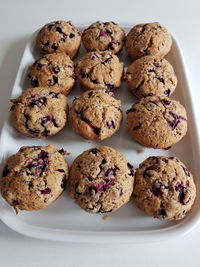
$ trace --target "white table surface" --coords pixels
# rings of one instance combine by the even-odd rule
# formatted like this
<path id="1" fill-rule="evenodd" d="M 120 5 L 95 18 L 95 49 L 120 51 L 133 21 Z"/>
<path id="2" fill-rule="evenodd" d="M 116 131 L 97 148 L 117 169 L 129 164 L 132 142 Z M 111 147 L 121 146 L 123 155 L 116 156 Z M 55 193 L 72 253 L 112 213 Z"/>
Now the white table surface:
<path id="1" fill-rule="evenodd" d="M 185 58 L 187 74 L 192 92 L 192 97 L 195 108 L 196 114 L 200 114 L 200 107 L 199 103 L 200 95 L 200 75 L 199 70 L 200 50 L 199 46 L 200 40 L 200 2 L 197 0 L 184 1 L 186 0 L 170 0 L 166 1 L 152 0 L 133 0 L 127 1 L 117 0 L 81 1 L 75 0 L 71 1 L 65 0 L 34 1 L 24 0 L 13 1 L 9 0 L 0 0 L 0 84 L 1 94 L 0 117 L 0 127 L 4 119 L 4 115 L 22 53 L 30 34 L 44 24 L 51 21 L 60 19 L 71 20 L 75 23 L 89 23 L 98 20 L 106 21 L 111 20 L 121 23 L 137 23 L 158 21 L 167 27 L 178 40 L 181 45 Z M 188 266 L 200 266 L 199 253 L 200 231 L 200 226 L 187 235 L 170 241 L 153 244 L 101 245 L 75 244 L 44 241 L 21 236 L 8 228 L 0 222 L 0 266 L 4 267 L 17 266 L 49 266 L 108 266 L 112 265 L 119 266 L 164 266 L 179 266 L 183 267 Z M 200 118 L 197 118 L 198 124 L 200 127 Z"/>

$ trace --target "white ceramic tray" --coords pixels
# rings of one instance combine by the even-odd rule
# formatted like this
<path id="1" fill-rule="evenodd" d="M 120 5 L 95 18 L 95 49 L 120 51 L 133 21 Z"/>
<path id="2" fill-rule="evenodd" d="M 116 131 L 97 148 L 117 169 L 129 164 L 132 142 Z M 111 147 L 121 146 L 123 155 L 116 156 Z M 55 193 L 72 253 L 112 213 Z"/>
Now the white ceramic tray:
<path id="1" fill-rule="evenodd" d="M 200 156 L 197 130 L 190 95 L 190 90 L 184 68 L 183 57 L 177 42 L 173 39 L 173 47 L 167 58 L 173 65 L 178 78 L 178 86 L 171 98 L 178 99 L 186 108 L 188 117 L 189 129 L 187 135 L 179 143 L 169 150 L 157 150 L 145 148 L 145 153 L 141 154 L 137 153 L 137 149 L 144 148 L 132 141 L 125 128 L 126 110 L 136 101 L 125 84 L 117 90 L 116 97 L 121 99 L 123 107 L 124 119 L 122 126 L 119 132 L 112 137 L 104 141 L 88 141 L 79 136 L 74 133 L 69 125 L 62 131 L 58 134 L 45 140 L 33 139 L 24 137 L 14 129 L 10 123 L 8 115 L 2 130 L 0 145 L 1 149 L 0 154 L 0 160 L 3 165 L 6 158 L 10 155 L 17 152 L 21 146 L 30 145 L 44 145 L 52 143 L 59 148 L 63 148 L 72 153 L 67 158 L 70 165 L 75 157 L 85 150 L 98 145 L 106 145 L 111 146 L 123 153 L 135 167 L 150 155 L 164 155 L 177 156 L 186 164 L 193 174 L 197 185 L 197 196 L 196 201 L 191 211 L 184 220 L 177 222 L 171 222 L 154 219 L 146 215 L 135 206 L 132 201 L 120 208 L 119 210 L 109 214 L 109 220 L 102 220 L 104 214 L 90 214 L 83 211 L 71 200 L 66 192 L 54 203 L 44 210 L 28 212 L 22 210 L 17 216 L 13 209 L 0 197 L 0 219 L 8 226 L 19 233 L 37 238 L 60 241 L 109 243 L 110 242 L 135 242 L 133 243 L 161 241 L 187 233 L 193 229 L 199 221 L 200 217 L 200 196 L 199 192 L 200 184 L 199 176 L 200 170 L 200 166 L 199 162 Z M 30 86 L 26 77 L 27 66 L 35 61 L 39 56 L 35 49 L 35 33 L 31 38 L 26 47 L 19 68 L 12 92 L 11 98 L 19 96 L 23 90 Z M 69 103 L 71 103 L 74 97 L 80 95 L 82 91 L 77 84 L 69 96 Z M 127 66 L 130 62 L 124 51 L 119 55 Z M 121 25 L 128 32 L 131 26 Z M 86 52 L 82 47 L 79 56 Z M 8 102 L 8 110 L 9 108 L 9 100 L 4 100 Z M 80 29 L 86 28 L 82 25 Z"/>

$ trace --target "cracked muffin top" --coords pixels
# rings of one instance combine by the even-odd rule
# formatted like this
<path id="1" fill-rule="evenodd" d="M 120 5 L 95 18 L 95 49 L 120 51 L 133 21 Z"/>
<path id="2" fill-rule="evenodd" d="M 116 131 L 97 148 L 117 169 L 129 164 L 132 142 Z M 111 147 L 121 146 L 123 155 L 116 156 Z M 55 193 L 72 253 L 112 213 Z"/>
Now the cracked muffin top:
<path id="1" fill-rule="evenodd" d="M 177 78 L 174 72 L 172 65 L 165 59 L 161 59 L 154 56 L 145 56 L 138 59 L 131 64 L 128 68 L 126 75 L 126 79 L 129 87 L 136 97 L 141 98 L 146 96 L 155 95 L 163 97 L 171 95 L 174 91 L 176 87 L 177 83 Z"/>
<path id="2" fill-rule="evenodd" d="M 90 90 L 92 91 L 87 91 L 82 94 L 81 97 L 74 99 L 72 106 L 70 110 L 70 118 L 72 126 L 75 132 L 81 135 L 85 138 L 95 140 L 102 140 L 107 138 L 111 136 L 119 130 L 122 120 L 121 102 L 113 97 L 104 92 L 97 90 Z"/>
<path id="3" fill-rule="evenodd" d="M 98 21 L 96 22 L 91 24 L 88 28 L 83 31 L 82 38 L 83 43 L 87 51 L 92 51 L 97 50 L 102 51 L 109 50 L 113 53 L 115 54 L 122 50 L 125 40 L 125 33 L 123 29 L 119 27 L 116 23 L 112 22 L 104 22 Z"/>
<path id="4" fill-rule="evenodd" d="M 54 135 L 60 131 L 64 128 L 67 122 L 67 110 L 68 112 L 67 98 L 58 90 L 54 89 L 50 89 L 42 87 L 36 87 L 34 88 L 26 89 L 18 98 L 10 100 L 13 104 L 11 108 L 11 115 L 12 123 L 17 130 L 23 134 L 30 137 L 43 138 Z"/>
<path id="5" fill-rule="evenodd" d="M 77 76 L 83 88 L 87 90 L 100 90 L 108 92 L 113 92 L 116 88 L 120 86 L 122 81 L 124 69 L 124 63 L 120 62 L 117 56 L 108 51 L 89 52 L 85 55 L 76 63 L 75 70 Z"/>
<path id="6" fill-rule="evenodd" d="M 21 147 L 19 152 L 9 157 L 6 161 L 0 182 L 0 191 L 3 197 L 16 211 L 17 214 L 19 210 L 33 210 L 42 209 L 46 207 L 58 198 L 64 190 L 68 176 L 68 166 L 62 154 L 64 150 L 59 150 L 53 145 L 49 145 L 47 146 L 39 146 Z"/>
<path id="7" fill-rule="evenodd" d="M 196 187 L 191 173 L 181 161 L 175 157 L 171 157 L 153 156 L 148 158 L 143 162 L 140 165 L 135 174 L 135 180 L 133 194 L 135 201 L 136 205 L 149 215 L 160 219 L 171 220 L 179 220 L 185 217 L 186 213 L 190 210 L 194 202 L 196 195 Z"/>
<path id="8" fill-rule="evenodd" d="M 75 57 L 79 50 L 81 42 L 81 34 L 79 30 L 69 21 L 64 21 L 60 20 L 62 21 L 57 21 L 51 22 L 43 26 L 39 32 L 36 39 L 36 45 L 42 54 L 47 54 L 57 52 L 63 52 L 67 54 L 71 59 Z"/>
<path id="9" fill-rule="evenodd" d="M 80 207 L 86 211 L 91 213 L 104 212 L 110 212 L 116 210 L 129 201 L 131 195 L 133 190 L 134 174 L 134 168 L 127 160 L 125 156 L 110 147 L 100 146 L 88 150 L 84 152 L 75 159 L 70 169 L 69 184 L 69 191 L 71 196 Z"/>
<path id="10" fill-rule="evenodd" d="M 131 109 L 127 110 L 127 128 L 134 140 L 147 147 L 156 148 L 168 148 L 173 145 L 180 141 L 185 135 L 187 131 L 187 118 L 185 109 L 179 102 L 166 97 L 164 98 L 155 96 L 151 96 L 142 98 L 131 107 Z"/>
<path id="11" fill-rule="evenodd" d="M 125 49 L 129 56 L 133 59 L 137 59 L 144 56 L 149 55 L 153 55 L 159 57 L 163 57 L 170 51 L 172 43 L 172 39 L 168 30 L 157 22 L 153 23 L 140 24 L 135 26 L 129 31 L 129 32 L 126 38 Z"/>

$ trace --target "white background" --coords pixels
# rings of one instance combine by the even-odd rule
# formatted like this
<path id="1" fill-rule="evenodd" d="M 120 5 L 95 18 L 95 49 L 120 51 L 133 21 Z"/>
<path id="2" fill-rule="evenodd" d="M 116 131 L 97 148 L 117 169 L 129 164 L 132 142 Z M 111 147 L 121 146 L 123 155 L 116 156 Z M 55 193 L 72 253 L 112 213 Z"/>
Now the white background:
<path id="1" fill-rule="evenodd" d="M 152 0 L 117 0 L 113 1 L 105 0 L 82 1 L 74 0 L 70 1 L 66 0 L 31 1 L 27 0 L 0 0 L 0 86 L 1 94 L 0 117 L 0 127 L 4 119 L 4 115 L 22 53 L 30 34 L 47 22 L 60 19 L 71 20 L 75 23 L 89 23 L 99 20 L 108 21 L 112 20 L 119 23 L 138 23 L 158 21 L 167 27 L 180 43 L 185 58 L 186 66 L 186 70 L 189 81 L 193 101 L 197 117 L 198 126 L 200 126 L 200 109 L 199 105 L 200 95 L 200 69 L 199 65 L 200 57 L 200 1 L 196 0 L 185 1 L 177 0 L 160 1 Z M 200 232 L 200 225 L 194 231 L 187 235 L 167 242 L 163 242 L 155 244 L 123 245 L 99 245 L 73 244 L 42 241 L 21 236 L 0 223 L 0 266 L 4 267 L 17 266 L 49 266 L 96 266 L 155 266 L 179 266 L 183 267 L 188 266 L 200 266 L 199 254 Z"/>

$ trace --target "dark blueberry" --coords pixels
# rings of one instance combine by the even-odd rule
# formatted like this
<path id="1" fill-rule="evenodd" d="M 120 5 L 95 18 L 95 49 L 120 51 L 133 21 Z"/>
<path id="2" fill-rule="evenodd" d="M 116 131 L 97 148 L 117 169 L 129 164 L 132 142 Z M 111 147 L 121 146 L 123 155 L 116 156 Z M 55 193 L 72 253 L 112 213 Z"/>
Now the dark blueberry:
<path id="1" fill-rule="evenodd" d="M 95 193 L 100 193 L 104 192 L 112 186 L 115 185 L 115 180 L 112 178 L 108 179 L 107 181 L 103 181 L 93 184 L 90 186 L 89 186 L 88 190 L 89 188 L 89 192 L 92 192 L 94 189 Z"/>
<path id="2" fill-rule="evenodd" d="M 100 151 L 98 149 L 94 148 L 95 149 L 90 150 L 91 153 L 96 155 L 98 151 L 99 153 Z"/>
<path id="3" fill-rule="evenodd" d="M 145 179 L 150 177 L 153 175 L 149 172 L 153 171 L 157 171 L 158 169 L 157 165 L 151 165 L 151 166 L 146 168 L 143 173 L 143 176 Z"/>
<path id="4" fill-rule="evenodd" d="M 57 151 L 62 155 L 65 155 L 66 153 L 66 151 L 62 148 Z"/>
<path id="5" fill-rule="evenodd" d="M 152 156 L 151 159 L 152 163 L 159 163 L 159 158 L 155 156 Z"/>
<path id="6" fill-rule="evenodd" d="M 30 190 L 33 188 L 33 182 L 31 180 L 28 184 L 29 191 Z M 29 173 L 28 175 L 30 175 Z"/>
<path id="7" fill-rule="evenodd" d="M 95 84 L 98 84 L 99 83 L 98 80 L 94 79 L 95 80 L 91 79 L 91 82 Z"/>
<path id="8" fill-rule="evenodd" d="M 35 130 L 29 129 L 29 133 L 32 134 L 39 134 L 41 132 L 39 130 Z M 27 126 L 26 125 L 26 127 L 27 127 Z"/>
<path id="9" fill-rule="evenodd" d="M 126 114 L 133 112 L 137 111 L 136 110 L 135 108 L 130 108 L 132 109 L 128 109 L 126 112 Z"/>
<path id="10" fill-rule="evenodd" d="M 3 177 L 7 176 L 10 172 L 10 169 L 9 171 L 7 164 L 3 170 L 2 174 L 2 178 Z"/>
<path id="11" fill-rule="evenodd" d="M 163 92 L 163 93 L 168 96 L 170 95 L 171 91 L 172 90 L 168 89 Z"/>
<path id="12" fill-rule="evenodd" d="M 137 130 L 141 128 L 142 123 L 141 123 L 137 125 L 133 128 L 133 130 Z"/>
<path id="13" fill-rule="evenodd" d="M 41 106 L 46 104 L 47 99 L 46 97 L 42 97 L 34 96 L 34 95 L 30 97 L 30 101 L 29 106 L 32 107 L 36 106 L 41 107 Z"/>
<path id="14" fill-rule="evenodd" d="M 55 43 L 53 43 L 51 47 L 52 49 L 57 50 L 59 45 Z"/>
<path id="15" fill-rule="evenodd" d="M 47 194 L 50 194 L 51 193 L 51 189 L 48 187 L 43 190 L 41 190 L 41 194 L 45 194 L 43 195 Z"/>
<path id="16" fill-rule="evenodd" d="M 105 83 L 107 93 L 108 92 L 113 92 L 115 90 L 115 86 L 112 84 L 107 84 Z"/>
<path id="17" fill-rule="evenodd" d="M 107 163 L 106 159 L 102 159 L 101 165 L 102 163 L 102 165 Z"/>
<path id="18" fill-rule="evenodd" d="M 59 93 L 51 92 L 48 93 L 53 97 L 51 98 L 59 98 L 58 95 L 59 97 Z"/>
<path id="19" fill-rule="evenodd" d="M 83 72 L 84 71 L 80 71 L 80 73 L 79 73 L 82 79 L 83 78 L 88 78 L 90 76 L 88 74 Z"/>
<path id="20" fill-rule="evenodd" d="M 59 71 L 60 73 L 60 67 L 58 66 L 56 66 L 52 68 L 53 72 L 57 74 Z"/>
<path id="21" fill-rule="evenodd" d="M 112 56 L 110 56 L 110 57 L 104 60 L 105 61 L 101 63 L 111 63 L 112 59 Z"/>
<path id="22" fill-rule="evenodd" d="M 160 82 L 164 84 L 165 82 L 163 78 L 161 77 L 156 77 L 156 79 L 160 81 Z"/>
<path id="23" fill-rule="evenodd" d="M 48 27 L 49 32 L 54 26 L 54 24 L 49 24 Z"/>
<path id="24" fill-rule="evenodd" d="M 182 182 L 180 182 L 182 183 L 178 182 L 175 187 L 175 190 L 179 192 L 178 199 L 179 202 L 184 205 L 186 204 L 185 200 L 186 192 L 186 188 L 184 187 Z"/>
<path id="25" fill-rule="evenodd" d="M 166 158 L 162 158 L 161 160 L 166 163 L 168 163 L 168 159 Z"/>
<path id="26" fill-rule="evenodd" d="M 61 187 L 61 188 L 65 189 L 66 188 L 67 180 L 67 176 L 65 174 L 62 180 Z"/>
<path id="27" fill-rule="evenodd" d="M 93 92 L 89 92 L 88 94 L 88 98 L 91 98 L 93 96 Z"/>
<path id="28" fill-rule="evenodd" d="M 169 114 L 175 119 L 173 121 L 169 121 L 168 119 L 168 122 L 172 129 L 173 131 L 175 129 L 180 121 L 180 120 L 184 120 L 187 121 L 186 118 L 183 117 L 174 113 L 171 111 L 169 111 Z"/>
<path id="29" fill-rule="evenodd" d="M 34 172 L 35 171 L 40 174 L 41 176 L 43 172 L 44 172 L 49 161 L 48 154 L 49 153 L 43 150 L 41 150 L 41 151 L 36 158 L 35 158 L 30 162 L 29 162 L 27 166 L 26 166 L 29 170 Z"/>
<path id="30" fill-rule="evenodd" d="M 74 38 L 75 36 L 75 34 L 71 33 L 70 32 L 69 38 Z"/>
<path id="31" fill-rule="evenodd" d="M 128 167 L 130 171 L 129 175 L 134 176 L 134 171 L 135 173 L 134 169 L 133 165 L 132 165 L 129 163 L 127 163 L 127 167 Z"/>
<path id="32" fill-rule="evenodd" d="M 48 137 L 50 133 L 50 130 L 47 130 L 45 126 L 43 133 L 42 131 L 41 134 L 41 136 L 46 137 Z"/>
<path id="33" fill-rule="evenodd" d="M 190 177 L 190 173 L 188 169 L 186 167 L 182 166 L 180 167 L 182 167 L 185 174 L 186 175 Z"/>
<path id="34" fill-rule="evenodd" d="M 106 172 L 105 171 L 105 176 L 108 177 L 110 175 L 115 175 L 115 169 L 113 168 L 108 168 Z"/>
<path id="35" fill-rule="evenodd" d="M 47 80 L 48 87 L 49 86 L 53 86 L 57 84 L 58 82 L 58 77 L 53 75 L 52 78 L 52 79 Z"/>
<path id="36" fill-rule="evenodd" d="M 171 149 L 171 146 L 164 148 L 164 150 L 168 150 Z"/>
<path id="37" fill-rule="evenodd" d="M 162 193 L 160 188 L 155 186 L 153 186 L 152 191 L 152 192 L 156 197 L 160 197 Z"/>
<path id="38" fill-rule="evenodd" d="M 84 117 L 82 113 L 81 114 L 81 119 L 92 128 L 95 134 L 98 135 L 100 134 L 100 128 L 94 126 L 88 119 Z"/>
<path id="39" fill-rule="evenodd" d="M 162 99 L 161 102 L 164 106 L 170 105 L 171 101 L 164 99 Z"/>
<path id="40" fill-rule="evenodd" d="M 160 209 L 159 211 L 158 209 L 158 216 L 161 216 L 164 220 L 167 216 L 167 214 L 165 210 L 164 209 Z"/>
<path id="41" fill-rule="evenodd" d="M 64 173 L 65 172 L 64 169 L 57 169 L 56 171 Z"/>
<path id="42" fill-rule="evenodd" d="M 56 31 L 60 33 L 62 33 L 62 29 L 60 27 L 56 27 Z"/>
<path id="43" fill-rule="evenodd" d="M 45 64 L 38 63 L 36 67 L 37 70 L 41 70 L 42 67 L 47 65 Z"/>
<path id="44" fill-rule="evenodd" d="M 33 87 L 37 87 L 39 85 L 38 78 L 36 77 L 32 78 L 31 79 L 31 84 Z"/>
<path id="45" fill-rule="evenodd" d="M 110 121 L 109 120 L 106 124 L 109 129 L 115 129 L 116 128 L 115 124 L 113 120 Z"/>
<path id="46" fill-rule="evenodd" d="M 42 118 L 41 119 L 41 124 L 44 126 L 47 122 L 51 122 L 52 121 L 52 117 L 48 115 L 49 116 L 46 116 Z"/>
<path id="47" fill-rule="evenodd" d="M 110 35 L 112 35 L 113 32 L 112 29 L 107 29 L 106 32 Z"/>
<path id="48" fill-rule="evenodd" d="M 148 72 L 152 72 L 156 73 L 154 69 L 149 69 Z"/>

